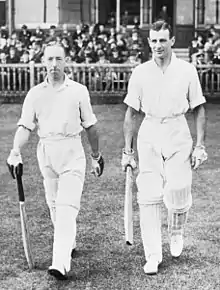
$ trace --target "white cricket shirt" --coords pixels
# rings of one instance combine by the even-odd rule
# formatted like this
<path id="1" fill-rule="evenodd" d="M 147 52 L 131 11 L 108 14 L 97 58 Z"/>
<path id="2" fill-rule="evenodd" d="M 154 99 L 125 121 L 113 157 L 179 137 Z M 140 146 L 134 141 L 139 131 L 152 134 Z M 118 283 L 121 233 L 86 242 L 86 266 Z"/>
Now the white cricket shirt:
<path id="1" fill-rule="evenodd" d="M 172 117 L 187 113 L 189 108 L 192 109 L 201 104 L 207 102 L 203 95 L 197 71 L 194 65 L 176 57 L 175 53 L 172 53 L 171 61 L 165 72 L 162 71 L 153 59 L 137 66 L 133 71 L 128 84 L 128 92 L 124 100 L 124 103 L 138 111 L 141 110 L 148 116 L 160 118 Z"/>
<path id="2" fill-rule="evenodd" d="M 38 134 L 40 138 L 63 137 L 71 137 L 79 134 L 83 129 L 95 124 L 97 121 L 96 117 L 93 112 L 90 100 L 89 92 L 85 86 L 69 79 L 66 75 L 63 85 L 59 89 L 55 89 L 48 83 L 47 79 L 40 84 L 30 89 L 24 101 L 20 120 L 18 121 L 18 125 L 22 125 L 33 131 L 36 125 L 38 129 Z"/>

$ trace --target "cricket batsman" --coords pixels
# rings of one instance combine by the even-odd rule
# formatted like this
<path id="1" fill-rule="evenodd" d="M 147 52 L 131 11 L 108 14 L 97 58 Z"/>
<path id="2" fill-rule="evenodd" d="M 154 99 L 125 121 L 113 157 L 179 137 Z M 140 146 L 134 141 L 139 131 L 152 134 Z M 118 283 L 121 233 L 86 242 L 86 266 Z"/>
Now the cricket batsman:
<path id="1" fill-rule="evenodd" d="M 178 258 L 182 253 L 184 241 L 183 236 L 189 210 L 192 204 L 191 188 L 192 184 L 192 169 L 197 169 L 207 158 L 205 147 L 205 139 L 206 117 L 204 105 L 206 101 L 203 95 L 196 68 L 191 64 L 178 58 L 172 50 L 175 40 L 170 27 L 164 20 L 159 20 L 151 25 L 148 41 L 152 51 L 152 59 L 135 67 L 129 80 L 128 91 L 124 101 L 128 107 L 125 115 L 124 128 L 125 148 L 124 146 L 121 163 L 124 171 L 129 164 L 134 170 L 137 166 L 134 156 L 134 152 L 131 147 L 132 140 L 135 128 L 135 117 L 140 111 L 144 112 L 144 118 L 138 133 L 137 146 L 139 161 L 139 170 L 136 182 L 138 190 L 137 198 L 140 211 L 140 227 L 146 262 L 144 269 L 145 274 L 156 274 L 162 259 L 161 218 L 161 207 L 163 201 L 168 211 L 168 228 L 171 256 Z M 185 114 L 189 109 L 193 111 L 196 129 L 196 140 L 194 145 L 186 119 Z"/>
<path id="2" fill-rule="evenodd" d="M 30 89 L 24 101 L 20 120 L 18 122 L 18 127 L 14 138 L 13 147 L 7 160 L 8 165 L 13 177 L 16 170 L 18 170 L 18 164 L 22 163 L 21 150 L 24 145 L 28 142 L 31 132 L 37 127 L 38 131 L 39 141 L 37 148 L 37 155 L 39 166 L 43 179 L 46 201 L 50 210 L 50 214 L 54 227 L 53 253 L 52 264 L 49 268 L 48 273 L 60 280 L 64 280 L 68 278 L 68 274 L 71 266 L 71 254 L 74 247 L 76 235 L 76 219 L 80 209 L 80 204 L 85 175 L 86 163 L 85 153 L 81 141 L 81 131 L 85 128 L 92 151 L 91 157 L 93 172 L 96 176 L 101 176 L 104 168 L 104 161 L 99 150 L 99 139 L 96 127 L 97 120 L 94 114 L 91 106 L 89 93 L 86 87 L 74 81 L 70 80 L 64 72 L 65 64 L 65 55 L 64 48 L 58 44 L 54 43 L 46 46 L 44 53 L 44 63 L 47 70 L 47 76 L 43 82 L 36 86 Z"/>

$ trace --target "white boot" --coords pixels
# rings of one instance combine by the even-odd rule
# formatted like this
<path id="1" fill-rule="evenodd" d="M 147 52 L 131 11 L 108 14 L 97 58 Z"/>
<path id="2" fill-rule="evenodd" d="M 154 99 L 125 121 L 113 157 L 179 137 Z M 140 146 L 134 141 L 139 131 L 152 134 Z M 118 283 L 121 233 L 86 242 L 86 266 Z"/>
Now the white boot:
<path id="1" fill-rule="evenodd" d="M 145 256 L 147 262 L 144 268 L 144 272 L 148 274 L 156 274 L 158 270 L 158 266 L 162 261 L 162 250 L 161 227 L 161 204 L 154 204 L 152 205 L 140 205 L 140 223 L 142 240 L 144 248 Z"/>
<path id="2" fill-rule="evenodd" d="M 176 258 L 180 256 L 182 252 L 183 248 L 183 235 L 181 234 L 177 234 L 179 235 L 173 235 L 171 236 L 170 247 L 170 251 L 172 256 Z"/>
<path id="3" fill-rule="evenodd" d="M 144 272 L 149 275 L 154 275 L 158 273 L 158 267 L 162 262 L 162 260 L 159 261 L 157 255 L 156 257 L 154 256 L 150 256 L 147 262 L 144 267 Z"/>

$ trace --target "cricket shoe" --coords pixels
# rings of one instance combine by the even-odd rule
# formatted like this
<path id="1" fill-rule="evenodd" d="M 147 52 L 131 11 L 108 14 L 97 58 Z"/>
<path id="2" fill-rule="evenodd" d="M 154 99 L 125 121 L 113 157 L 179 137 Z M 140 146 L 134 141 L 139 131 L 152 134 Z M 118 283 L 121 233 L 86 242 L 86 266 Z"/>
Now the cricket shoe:
<path id="1" fill-rule="evenodd" d="M 65 269 L 63 274 L 60 270 L 53 268 L 51 265 L 48 270 L 48 273 L 52 276 L 53 276 L 58 280 L 67 280 L 68 278 L 67 274 L 66 274 Z"/>
<path id="2" fill-rule="evenodd" d="M 183 238 L 182 234 L 177 234 L 179 235 L 175 235 L 171 236 L 170 246 L 170 250 L 172 257 L 178 258 L 181 254 L 183 249 Z"/>
<path id="3" fill-rule="evenodd" d="M 150 257 L 146 264 L 145 263 L 144 270 L 145 274 L 150 275 L 156 275 L 158 272 L 158 268 L 159 266 L 162 262 L 162 260 L 159 261 L 158 258 L 151 256 L 153 257 Z"/>
<path id="4" fill-rule="evenodd" d="M 76 252 L 76 248 L 73 248 L 71 252 L 71 258 L 74 259 Z"/>

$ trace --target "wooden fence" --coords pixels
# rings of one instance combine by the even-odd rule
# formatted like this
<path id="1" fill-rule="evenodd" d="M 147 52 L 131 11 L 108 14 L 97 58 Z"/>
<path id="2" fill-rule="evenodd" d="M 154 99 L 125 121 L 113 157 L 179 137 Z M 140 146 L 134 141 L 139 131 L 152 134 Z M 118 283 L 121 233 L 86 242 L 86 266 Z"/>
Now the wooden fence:
<path id="1" fill-rule="evenodd" d="M 106 64 L 101 66 L 97 64 L 92 64 L 88 65 L 84 64 L 68 64 L 66 67 L 66 72 L 70 78 L 87 86 L 90 92 L 91 96 L 103 96 L 101 97 L 111 96 L 115 97 L 124 96 L 126 92 L 129 79 L 132 71 L 135 66 L 126 64 Z M 42 64 L 35 64 L 33 61 L 28 64 L 0 64 L 0 99 L 7 102 L 13 102 L 20 101 L 31 87 L 43 81 L 46 74 L 46 70 Z M 204 95 L 211 97 L 217 97 L 220 93 L 220 65 L 203 65 L 197 67 L 198 72 L 201 83 L 203 89 Z"/>

